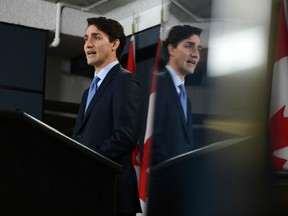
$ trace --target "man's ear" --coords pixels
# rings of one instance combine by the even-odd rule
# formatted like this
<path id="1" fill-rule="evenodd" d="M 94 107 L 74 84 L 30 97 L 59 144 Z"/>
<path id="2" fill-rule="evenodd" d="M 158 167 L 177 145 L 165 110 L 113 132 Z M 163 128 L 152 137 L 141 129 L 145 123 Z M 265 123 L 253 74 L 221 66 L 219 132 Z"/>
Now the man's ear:
<path id="1" fill-rule="evenodd" d="M 172 44 L 168 44 L 167 48 L 168 54 L 168 56 L 174 56 L 174 51 L 175 49 L 173 45 Z"/>
<path id="2" fill-rule="evenodd" d="M 115 39 L 112 43 L 112 50 L 114 51 L 118 49 L 116 48 L 118 48 L 120 44 L 120 40 L 119 39 Z"/>

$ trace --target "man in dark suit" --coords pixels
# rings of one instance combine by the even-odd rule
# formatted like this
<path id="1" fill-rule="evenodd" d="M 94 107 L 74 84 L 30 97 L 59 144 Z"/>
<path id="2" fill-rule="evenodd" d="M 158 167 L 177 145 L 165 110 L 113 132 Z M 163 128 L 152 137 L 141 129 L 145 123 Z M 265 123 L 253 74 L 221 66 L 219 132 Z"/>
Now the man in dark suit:
<path id="1" fill-rule="evenodd" d="M 96 18 L 87 18 L 88 25 L 84 37 L 84 49 L 88 64 L 94 66 L 95 72 L 93 81 L 89 89 L 85 90 L 80 106 L 73 135 L 74 139 L 88 147 L 113 160 L 123 166 L 123 172 L 117 178 L 116 192 L 117 216 L 131 215 L 135 216 L 137 212 L 141 212 L 139 200 L 136 174 L 132 164 L 131 155 L 136 145 L 139 136 L 140 118 L 140 86 L 136 76 L 123 68 L 121 66 L 118 60 L 121 56 L 122 51 L 125 45 L 126 39 L 122 26 L 117 21 L 103 17 Z M 91 95 L 90 91 L 97 92 Z"/>
<path id="2" fill-rule="evenodd" d="M 177 25 L 172 28 L 169 33 L 167 38 L 163 44 L 164 50 L 168 56 L 168 60 L 164 70 L 157 75 L 157 85 L 154 121 L 151 163 L 152 166 L 178 155 L 193 150 L 193 142 L 191 108 L 190 100 L 187 98 L 184 86 L 185 76 L 194 72 L 196 66 L 200 59 L 201 44 L 200 35 L 202 31 L 201 29 L 187 25 Z"/>

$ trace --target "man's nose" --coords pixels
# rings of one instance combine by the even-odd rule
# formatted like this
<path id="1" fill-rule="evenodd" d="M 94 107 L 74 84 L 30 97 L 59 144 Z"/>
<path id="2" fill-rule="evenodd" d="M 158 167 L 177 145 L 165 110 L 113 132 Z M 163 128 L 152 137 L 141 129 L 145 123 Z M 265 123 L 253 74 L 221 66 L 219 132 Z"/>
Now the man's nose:
<path id="1" fill-rule="evenodd" d="M 191 49 L 191 56 L 199 58 L 200 57 L 200 53 L 198 49 L 194 47 L 194 48 Z"/>
<path id="2" fill-rule="evenodd" d="M 89 38 L 85 41 L 84 47 L 88 47 L 89 48 L 93 46 L 93 44 Z"/>

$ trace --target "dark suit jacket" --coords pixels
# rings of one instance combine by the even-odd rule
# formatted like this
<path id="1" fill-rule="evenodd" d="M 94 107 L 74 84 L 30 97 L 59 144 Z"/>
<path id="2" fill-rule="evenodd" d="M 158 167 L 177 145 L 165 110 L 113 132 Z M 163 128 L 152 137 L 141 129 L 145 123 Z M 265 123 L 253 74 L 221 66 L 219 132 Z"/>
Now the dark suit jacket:
<path id="1" fill-rule="evenodd" d="M 153 135 L 152 150 L 152 165 L 155 165 L 170 158 L 189 151 L 193 150 L 192 129 L 192 123 L 191 104 L 189 99 L 187 97 L 187 122 L 186 122 L 184 114 L 179 97 L 172 79 L 168 71 L 166 69 L 157 75 L 156 98 L 155 106 L 154 125 Z"/>
<path id="2" fill-rule="evenodd" d="M 137 181 L 135 170 L 132 164 L 131 155 L 135 147 L 139 137 L 140 116 L 140 86 L 137 77 L 133 74 L 122 68 L 119 63 L 110 70 L 102 82 L 90 103 L 85 115 L 84 113 L 88 92 L 87 88 L 83 95 L 73 135 L 73 138 L 79 142 L 122 165 L 124 170 L 122 174 L 117 177 L 117 211 L 130 213 L 141 212 L 141 209 L 139 201 Z"/>

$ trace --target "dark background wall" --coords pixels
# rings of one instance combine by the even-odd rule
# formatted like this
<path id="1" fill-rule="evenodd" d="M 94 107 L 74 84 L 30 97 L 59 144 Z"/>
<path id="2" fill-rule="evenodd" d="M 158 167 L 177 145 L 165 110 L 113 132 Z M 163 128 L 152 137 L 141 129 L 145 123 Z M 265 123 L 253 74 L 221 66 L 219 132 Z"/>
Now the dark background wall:
<path id="1" fill-rule="evenodd" d="M 0 71 L 0 109 L 13 109 L 18 108 L 41 120 L 43 116 L 44 86 L 45 70 L 46 48 L 46 31 L 14 25 L 0 23 Z"/>

